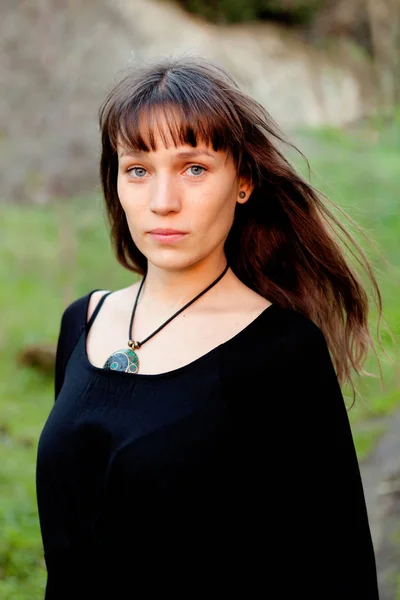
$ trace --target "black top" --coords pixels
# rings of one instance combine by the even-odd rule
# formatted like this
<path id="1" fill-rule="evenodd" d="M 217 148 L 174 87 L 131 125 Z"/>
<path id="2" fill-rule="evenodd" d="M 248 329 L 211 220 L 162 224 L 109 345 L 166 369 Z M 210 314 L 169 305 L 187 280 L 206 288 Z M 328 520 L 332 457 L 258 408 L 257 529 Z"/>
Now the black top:
<path id="1" fill-rule="evenodd" d="M 92 366 L 86 352 L 88 295 L 73 302 L 64 312 L 58 341 L 56 365 L 56 400 L 39 440 L 37 467 L 37 498 L 48 576 L 45 600 L 151 598 L 161 593 L 187 599 L 236 596 L 240 598 L 378 600 L 375 560 L 360 474 L 344 401 L 322 331 L 306 316 L 273 304 L 237 335 L 189 364 L 165 373 L 150 375 L 108 371 Z"/>

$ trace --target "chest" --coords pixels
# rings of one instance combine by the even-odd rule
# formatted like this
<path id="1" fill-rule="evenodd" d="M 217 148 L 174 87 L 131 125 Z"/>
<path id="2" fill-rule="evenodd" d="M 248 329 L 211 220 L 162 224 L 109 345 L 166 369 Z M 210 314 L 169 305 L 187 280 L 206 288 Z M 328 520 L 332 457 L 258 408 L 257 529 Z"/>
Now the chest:
<path id="1" fill-rule="evenodd" d="M 161 319 L 135 324 L 133 331 L 133 340 L 143 343 L 136 351 L 139 367 L 139 373 L 146 374 L 157 374 L 172 371 L 190 364 L 215 351 L 216 348 L 230 340 L 248 325 L 254 315 L 236 313 L 215 315 L 193 314 L 182 313 L 155 334 L 155 332 L 163 323 Z M 111 327 L 101 320 L 99 315 L 99 320 L 95 321 L 87 337 L 86 344 L 87 357 L 94 366 L 102 368 L 105 362 L 115 351 L 128 348 L 128 337 L 129 327 L 125 324 L 117 324 Z"/>
<path id="2" fill-rule="evenodd" d="M 222 439 L 227 440 L 229 426 L 228 407 L 222 391 L 219 370 L 205 359 L 199 367 L 191 368 L 181 374 L 154 379 L 124 373 L 94 372 L 81 365 L 82 349 L 78 345 L 68 365 L 64 384 L 41 435 L 39 452 L 41 468 L 57 475 L 61 469 L 80 481 L 80 489 L 100 485 L 110 468 L 119 473 L 118 477 L 135 477 L 139 473 L 175 471 L 197 461 L 212 463 L 216 460 Z M 207 376 L 202 376 L 202 365 L 207 368 Z"/>

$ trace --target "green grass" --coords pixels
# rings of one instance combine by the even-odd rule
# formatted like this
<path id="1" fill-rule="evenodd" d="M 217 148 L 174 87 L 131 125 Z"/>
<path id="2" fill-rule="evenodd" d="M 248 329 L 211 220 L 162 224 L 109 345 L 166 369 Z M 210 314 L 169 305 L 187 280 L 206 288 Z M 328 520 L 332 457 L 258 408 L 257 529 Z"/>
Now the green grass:
<path id="1" fill-rule="evenodd" d="M 0 207 L 2 229 L 0 239 L 0 438 L 2 461 L 0 481 L 0 597 L 4 600 L 38 600 L 44 597 L 45 574 L 35 498 L 35 464 L 38 437 L 53 401 L 53 383 L 51 378 L 19 365 L 18 356 L 21 349 L 31 343 L 55 343 L 61 315 L 66 303 L 96 288 L 116 289 L 131 282 L 133 276 L 117 265 L 110 248 L 101 201 L 97 196 L 56 203 L 50 207 L 37 207 L 4 205 Z M 326 130 L 314 134 L 298 132 L 298 143 L 310 160 L 314 175 L 312 180 L 368 230 L 391 265 L 400 265 L 400 211 L 398 205 L 399 146 L 395 129 L 387 127 L 379 139 L 364 131 L 348 133 Z M 350 413 L 359 458 L 366 455 L 382 433 L 381 428 L 372 421 L 377 416 L 388 414 L 400 406 L 400 386 L 391 363 L 383 363 L 386 387 L 382 388 L 379 379 L 363 378 L 356 385 L 364 398 Z M 392 330 L 400 336 L 400 304 L 398 300 L 399 278 L 395 270 L 377 260 L 377 267 L 384 300 L 384 315 Z M 386 334 L 383 338 L 389 356 L 394 356 L 394 345 Z M 367 370 L 379 374 L 372 356 L 366 366 Z"/>

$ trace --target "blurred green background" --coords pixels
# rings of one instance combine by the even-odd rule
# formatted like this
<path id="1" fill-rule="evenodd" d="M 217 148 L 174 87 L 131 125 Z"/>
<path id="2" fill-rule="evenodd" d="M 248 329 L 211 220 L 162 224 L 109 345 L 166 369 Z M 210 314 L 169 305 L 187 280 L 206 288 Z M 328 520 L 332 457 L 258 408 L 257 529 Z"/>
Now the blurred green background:
<path id="1" fill-rule="evenodd" d="M 53 168 L 49 177 L 51 185 L 31 203 L 18 190 L 18 177 L 1 191 L 0 280 L 0 441 L 1 456 L 0 491 L 0 598 L 6 600 L 38 600 L 43 597 L 46 578 L 38 520 L 35 491 L 35 466 L 38 437 L 53 403 L 53 368 L 39 369 L 29 364 L 27 349 L 37 346 L 51 354 L 57 338 L 61 314 L 68 303 L 91 290 L 99 288 L 116 289 L 131 283 L 133 276 L 118 266 L 110 247 L 106 218 L 98 185 L 93 174 L 70 192 L 68 186 L 57 186 L 58 177 Z M 391 417 L 400 410 L 400 377 L 395 365 L 400 337 L 400 223 L 399 192 L 400 157 L 400 112 L 397 93 L 393 90 L 388 102 L 387 92 L 367 115 L 346 124 L 291 124 L 289 137 L 308 158 L 312 169 L 311 182 L 322 190 L 350 215 L 373 240 L 380 254 L 375 253 L 356 230 L 351 230 L 372 262 L 383 295 L 383 317 L 393 334 L 393 339 L 382 324 L 382 342 L 388 357 L 379 352 L 385 385 L 381 384 L 377 363 L 373 354 L 364 367 L 377 378 L 363 377 L 355 383 L 361 397 L 349 413 L 358 455 L 362 464 L 372 455 L 387 430 Z M 180 2 L 185 9 L 220 24 L 260 19 L 300 28 L 306 40 L 311 34 L 317 9 L 321 10 L 322 2 L 199 2 Z M 382 600 L 400 599 L 400 571 L 390 567 L 389 579 L 386 583 L 386 566 L 381 562 Z M 45 178 L 44 172 L 30 168 L 30 179 L 24 178 L 24 190 L 37 192 Z M 371 36 L 363 36 L 362 29 L 349 37 L 367 53 L 371 53 Z M 288 149 L 288 156 L 308 179 L 307 167 L 299 155 Z M 2 137 L 3 145 L 18 157 L 19 145 L 11 142 L 6 128 Z M 371 305 L 371 332 L 375 335 L 377 312 Z M 400 518 L 391 545 L 400 545 Z M 103 97 L 97 93 L 93 105 L 99 104 Z M 370 58 L 382 57 L 382 51 L 378 49 Z M 345 397 L 351 399 L 351 389 L 343 389 Z M 98 147 L 93 141 L 94 165 Z M 51 157 L 51 146 L 45 148 L 46 156 Z M 25 147 L 24 136 L 18 142 Z M 393 89 L 383 83 L 383 90 Z"/>

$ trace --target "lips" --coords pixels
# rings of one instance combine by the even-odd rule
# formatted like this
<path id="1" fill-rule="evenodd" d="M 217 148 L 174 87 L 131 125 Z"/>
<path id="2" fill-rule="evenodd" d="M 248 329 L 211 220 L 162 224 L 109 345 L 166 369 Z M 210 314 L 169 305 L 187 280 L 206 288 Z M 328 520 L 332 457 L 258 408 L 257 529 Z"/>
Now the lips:
<path id="1" fill-rule="evenodd" d="M 182 231 L 164 228 L 158 228 L 148 232 L 151 238 L 156 242 L 164 244 L 173 243 L 177 242 L 185 237 L 188 233 Z"/>
<path id="2" fill-rule="evenodd" d="M 172 229 L 165 229 L 160 228 L 149 231 L 150 234 L 163 235 L 167 235 L 165 236 L 172 235 L 182 235 L 186 233 L 186 232 L 181 231 Z"/>

